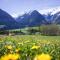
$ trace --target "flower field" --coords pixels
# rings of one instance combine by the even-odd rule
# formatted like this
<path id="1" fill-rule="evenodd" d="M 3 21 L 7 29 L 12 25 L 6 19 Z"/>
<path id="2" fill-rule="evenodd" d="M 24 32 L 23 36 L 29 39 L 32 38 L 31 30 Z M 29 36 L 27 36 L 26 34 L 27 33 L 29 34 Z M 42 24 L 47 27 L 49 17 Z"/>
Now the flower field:
<path id="1" fill-rule="evenodd" d="M 1 36 L 0 39 L 0 60 L 60 60 L 60 36 L 47 36 L 33 35 L 21 35 L 17 36 Z"/>

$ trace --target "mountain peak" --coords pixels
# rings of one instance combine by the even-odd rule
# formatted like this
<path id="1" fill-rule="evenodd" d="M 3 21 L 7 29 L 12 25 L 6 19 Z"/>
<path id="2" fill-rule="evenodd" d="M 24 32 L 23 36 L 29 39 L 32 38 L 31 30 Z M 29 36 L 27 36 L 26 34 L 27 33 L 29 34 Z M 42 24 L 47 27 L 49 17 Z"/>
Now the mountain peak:
<path id="1" fill-rule="evenodd" d="M 32 11 L 35 12 L 39 12 L 36 10 Z"/>
<path id="2" fill-rule="evenodd" d="M 32 11 L 32 14 L 36 14 L 40 13 L 36 10 Z"/>
<path id="3" fill-rule="evenodd" d="M 0 9 L 0 13 L 1 12 L 4 10 Z"/>
<path id="4" fill-rule="evenodd" d="M 8 27 L 5 29 L 8 29 L 15 28 L 17 24 L 17 23 L 14 18 L 5 11 L 1 9 L 0 10 L 0 25 L 4 25 Z M 1 29 L 1 28 L 0 27 L 0 29 Z"/>

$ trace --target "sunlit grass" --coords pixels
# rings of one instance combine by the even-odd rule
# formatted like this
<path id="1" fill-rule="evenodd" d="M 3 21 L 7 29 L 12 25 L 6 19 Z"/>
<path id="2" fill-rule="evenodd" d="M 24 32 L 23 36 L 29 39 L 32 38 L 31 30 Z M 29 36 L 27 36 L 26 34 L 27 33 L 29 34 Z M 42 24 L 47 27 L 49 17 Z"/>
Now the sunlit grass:
<path id="1" fill-rule="evenodd" d="M 0 39 L 0 58 L 6 56 L 4 55 L 13 54 L 18 54 L 19 56 L 19 60 L 21 59 L 22 60 L 34 60 L 34 59 L 37 55 L 41 55 L 42 53 L 47 54 L 52 57 L 51 59 L 49 58 L 51 60 L 60 60 L 60 36 L 47 36 L 33 35 L 19 35 L 15 36 L 1 36 Z M 40 57 L 39 59 L 41 60 Z M 45 58 L 45 55 L 44 56 Z M 12 59 L 12 58 L 11 57 L 11 59 Z M 43 59 L 43 58 L 42 57 L 42 59 Z"/>

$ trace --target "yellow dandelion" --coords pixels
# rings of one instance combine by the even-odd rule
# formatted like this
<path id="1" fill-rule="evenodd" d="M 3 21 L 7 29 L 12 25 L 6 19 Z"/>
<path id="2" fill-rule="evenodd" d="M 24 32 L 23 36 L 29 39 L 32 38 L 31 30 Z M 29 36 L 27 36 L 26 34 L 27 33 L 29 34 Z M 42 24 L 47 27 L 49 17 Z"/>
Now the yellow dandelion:
<path id="1" fill-rule="evenodd" d="M 19 56 L 19 54 L 10 54 L 2 56 L 0 60 L 18 60 Z"/>
<path id="2" fill-rule="evenodd" d="M 7 47 L 5 48 L 12 49 L 12 46 L 10 45 L 4 47 Z"/>
<path id="3" fill-rule="evenodd" d="M 20 48 L 19 48 L 14 51 L 18 52 L 20 51 Z"/>
<path id="4" fill-rule="evenodd" d="M 31 50 L 32 49 L 37 49 L 41 47 L 39 46 L 34 46 L 36 45 L 32 46 Z"/>
<path id="5" fill-rule="evenodd" d="M 33 59 L 35 60 L 51 60 L 52 58 L 49 54 L 45 54 L 43 53 L 39 55 L 38 55 Z"/>
<path id="6" fill-rule="evenodd" d="M 12 49 L 11 51 L 10 49 L 10 53 L 13 53 Z"/>

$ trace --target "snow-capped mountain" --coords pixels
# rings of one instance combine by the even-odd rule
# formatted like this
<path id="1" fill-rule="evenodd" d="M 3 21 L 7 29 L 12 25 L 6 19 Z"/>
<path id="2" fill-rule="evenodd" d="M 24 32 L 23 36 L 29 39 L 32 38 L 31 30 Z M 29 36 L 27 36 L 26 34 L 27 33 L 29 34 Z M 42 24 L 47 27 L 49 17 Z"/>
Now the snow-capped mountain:
<path id="1" fill-rule="evenodd" d="M 53 14 L 54 11 L 50 12 L 47 14 L 42 14 L 37 11 L 38 10 L 31 11 L 22 15 L 23 16 L 19 16 L 19 17 L 15 19 L 10 15 L 6 12 L 1 9 L 0 10 L 0 27 L 2 27 L 5 29 L 11 29 L 16 28 L 14 29 L 18 28 L 22 28 L 28 26 L 28 27 L 33 26 L 38 26 L 48 24 L 60 24 L 60 11 L 57 12 Z M 0 28 L 0 29 L 1 29 L 2 28 Z"/>
<path id="2" fill-rule="evenodd" d="M 47 23 L 46 22 L 45 17 L 38 12 L 39 11 L 34 10 L 33 12 L 30 12 L 23 15 L 17 18 L 16 21 L 24 26 L 37 26 L 43 24 Z"/>
<path id="3" fill-rule="evenodd" d="M 53 15 L 53 21 L 51 22 L 58 24 L 60 24 L 60 11 L 56 13 Z"/>
<path id="4" fill-rule="evenodd" d="M 46 15 L 51 12 L 51 14 L 54 14 L 60 11 L 60 5 L 59 7 L 55 7 L 43 9 L 42 10 L 38 10 L 41 14 L 45 14 Z"/>

